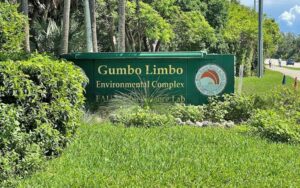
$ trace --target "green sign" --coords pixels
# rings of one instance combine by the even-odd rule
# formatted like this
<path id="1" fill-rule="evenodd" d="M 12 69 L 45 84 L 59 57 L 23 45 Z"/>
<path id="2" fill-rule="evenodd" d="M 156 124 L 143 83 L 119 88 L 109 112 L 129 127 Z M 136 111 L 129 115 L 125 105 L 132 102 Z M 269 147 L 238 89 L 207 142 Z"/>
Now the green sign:
<path id="1" fill-rule="evenodd" d="M 86 88 L 88 101 L 102 103 L 108 102 L 114 95 L 121 92 L 124 93 L 132 91 L 142 91 L 146 90 L 150 93 L 154 91 L 162 91 L 167 94 L 156 99 L 165 102 L 177 102 L 197 105 L 206 103 L 208 96 L 219 95 L 226 93 L 234 93 L 234 56 L 230 55 L 209 55 L 199 52 L 175 52 L 173 53 L 75 53 L 62 56 L 64 58 L 73 62 L 84 70 L 90 81 Z"/>

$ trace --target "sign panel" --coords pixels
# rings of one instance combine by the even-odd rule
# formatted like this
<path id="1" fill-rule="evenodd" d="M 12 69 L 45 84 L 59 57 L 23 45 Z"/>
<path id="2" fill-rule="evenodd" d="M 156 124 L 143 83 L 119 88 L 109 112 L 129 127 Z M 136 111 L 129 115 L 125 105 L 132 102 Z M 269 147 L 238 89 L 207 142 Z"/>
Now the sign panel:
<path id="1" fill-rule="evenodd" d="M 234 93 L 234 56 L 230 55 L 208 55 L 198 52 L 188 52 L 184 53 L 180 53 L 99 53 L 95 54 L 91 53 L 78 53 L 66 55 L 62 57 L 73 62 L 84 70 L 90 81 L 86 89 L 88 101 L 94 103 L 104 104 L 120 92 L 125 93 L 132 91 L 146 91 L 155 95 L 155 92 L 163 93 L 167 94 L 156 99 L 162 102 L 172 102 L 192 104 L 197 105 L 206 103 L 209 96 L 220 95 L 224 93 Z"/>

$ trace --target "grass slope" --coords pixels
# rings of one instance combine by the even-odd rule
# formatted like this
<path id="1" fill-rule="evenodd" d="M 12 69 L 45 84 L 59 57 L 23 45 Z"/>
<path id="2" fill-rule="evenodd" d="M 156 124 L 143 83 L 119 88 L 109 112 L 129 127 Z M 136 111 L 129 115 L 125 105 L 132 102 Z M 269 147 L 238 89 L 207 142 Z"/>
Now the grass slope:
<path id="1" fill-rule="evenodd" d="M 38 172 L 30 178 L 22 182 L 18 187 L 136 187 L 199 187 L 203 186 L 210 187 L 295 187 L 300 186 L 300 151 L 298 146 L 272 143 L 253 137 L 243 135 L 236 129 L 224 129 L 181 127 L 135 128 L 126 128 L 107 125 L 99 125 L 89 126 L 83 125 L 79 130 L 78 138 L 64 153 L 61 157 L 48 162 L 44 171 Z"/>
<path id="2" fill-rule="evenodd" d="M 247 94 L 266 94 L 266 92 L 270 92 L 276 88 L 282 85 L 283 74 L 278 72 L 267 70 L 266 70 L 263 78 L 253 77 L 247 77 L 243 79 L 243 82 L 242 93 Z M 294 81 L 292 78 L 288 77 L 286 77 L 287 79 L 286 86 L 288 87 L 292 87 L 294 83 Z M 236 91 L 237 89 L 239 80 L 237 77 L 236 82 Z"/>
<path id="3" fill-rule="evenodd" d="M 299 67 L 287 66 L 283 66 L 281 67 L 293 70 L 300 70 L 300 68 Z"/>

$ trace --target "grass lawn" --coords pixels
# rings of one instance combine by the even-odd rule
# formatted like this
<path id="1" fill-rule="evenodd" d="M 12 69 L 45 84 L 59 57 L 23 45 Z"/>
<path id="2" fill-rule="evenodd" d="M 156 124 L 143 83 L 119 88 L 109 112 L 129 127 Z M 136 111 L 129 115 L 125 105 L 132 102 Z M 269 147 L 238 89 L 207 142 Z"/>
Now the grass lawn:
<path id="1" fill-rule="evenodd" d="M 239 127 L 231 129 L 182 127 L 177 126 L 171 127 L 141 128 L 125 128 L 121 126 L 113 126 L 106 123 L 94 125 L 82 125 L 79 129 L 76 140 L 63 152 L 61 157 L 48 161 L 40 171 L 20 182 L 19 187 L 52 187 L 56 188 L 65 187 L 298 187 L 300 183 L 300 154 L 299 145 L 292 145 L 270 142 L 254 136 L 249 135 Z M 263 78 L 250 77 L 244 79 L 243 94 L 263 94 L 271 91 L 281 84 L 283 74 L 267 70 Z M 287 78 L 287 86 L 292 86 L 294 80 Z"/>
<path id="2" fill-rule="evenodd" d="M 138 128 L 127 128 L 108 125 L 81 125 L 78 136 L 75 142 L 58 158 L 48 162 L 45 169 L 20 183 L 19 187 L 140 187 L 199 187 L 203 186 L 210 187 L 295 187 L 300 186 L 300 153 L 299 146 L 271 143 L 262 139 L 246 135 L 236 128 L 230 129 L 180 127 Z"/>
<path id="3" fill-rule="evenodd" d="M 300 68 L 291 66 L 283 66 L 281 67 L 293 70 L 300 70 Z"/>
<path id="4" fill-rule="evenodd" d="M 247 77 L 243 79 L 243 84 L 242 93 L 247 94 L 265 94 L 266 92 L 270 92 L 276 88 L 282 85 L 283 74 L 278 72 L 267 70 L 266 70 L 263 78 L 253 77 Z M 292 78 L 288 77 L 287 78 L 287 82 L 286 86 L 288 87 L 292 87 L 294 83 L 294 81 Z M 239 78 L 237 78 L 236 81 L 236 89 L 237 91 L 238 81 L 239 83 Z"/>

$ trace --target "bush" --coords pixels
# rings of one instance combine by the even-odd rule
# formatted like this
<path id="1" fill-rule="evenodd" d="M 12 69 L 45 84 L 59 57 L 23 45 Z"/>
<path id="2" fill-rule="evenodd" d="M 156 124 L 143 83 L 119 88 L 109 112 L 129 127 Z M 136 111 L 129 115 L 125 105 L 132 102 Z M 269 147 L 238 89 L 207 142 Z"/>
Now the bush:
<path id="1" fill-rule="evenodd" d="M 218 122 L 223 121 L 225 116 L 228 112 L 227 111 L 227 103 L 223 102 L 221 98 L 217 96 L 215 97 L 210 97 L 208 100 L 208 104 L 206 105 L 204 105 L 205 119 L 209 120 L 213 122 Z"/>
<path id="2" fill-rule="evenodd" d="M 159 114 L 149 109 L 144 109 L 139 107 L 128 111 L 120 110 L 116 113 L 110 115 L 110 121 L 114 123 L 119 123 L 123 124 L 128 127 L 132 126 L 141 127 L 148 127 L 163 126 L 173 122 L 173 117 L 169 116 L 165 114 Z"/>
<path id="3" fill-rule="evenodd" d="M 1 52 L 0 50 L 0 61 L 8 61 L 10 60 L 15 61 L 28 60 L 31 56 L 31 54 L 23 52 Z"/>
<path id="4" fill-rule="evenodd" d="M 202 106 L 196 106 L 181 104 L 175 104 L 175 106 L 173 107 L 171 107 L 171 115 L 175 118 L 179 118 L 184 122 L 190 121 L 194 122 L 201 121 L 199 122 L 203 121 L 204 115 L 204 110 Z"/>
<path id="5" fill-rule="evenodd" d="M 25 18 L 22 14 L 18 13 L 17 6 L 12 4 L 0 2 L 0 51 L 19 51 L 21 50 L 21 46 L 24 38 L 24 32 Z"/>
<path id="6" fill-rule="evenodd" d="M 224 121 L 222 120 L 233 121 L 239 123 L 248 120 L 255 109 L 259 107 L 256 104 L 257 98 L 256 96 L 252 96 L 232 95 L 226 94 L 221 97 L 210 97 L 208 103 L 205 107 L 205 117 L 212 121 L 217 122 Z"/>
<path id="7" fill-rule="evenodd" d="M 286 119 L 293 119 L 297 121 L 298 121 L 300 112 L 300 96 L 298 91 L 292 88 L 283 87 L 279 87 L 270 93 L 263 96 L 255 96 L 254 101 L 254 109 L 263 109 L 265 110 L 270 109 L 274 109 L 278 114 L 282 114 Z"/>
<path id="8" fill-rule="evenodd" d="M 30 141 L 30 134 L 23 131 L 20 121 L 22 117 L 23 113 L 23 109 L 17 106 L 0 103 L 0 152 L 0 185 L 8 184 L 9 178 L 20 174 L 24 175 L 39 165 L 42 159 L 42 153 L 38 144 Z"/>
<path id="9" fill-rule="evenodd" d="M 0 62 L 0 182 L 7 183 L 9 179 L 25 175 L 35 169 L 43 158 L 59 154 L 71 139 L 79 123 L 84 102 L 83 91 L 84 93 L 83 83 L 87 81 L 86 77 L 82 74 L 81 70 L 69 63 L 55 60 L 45 56 L 37 55 L 25 61 L 14 62 L 10 61 Z"/>
<path id="10" fill-rule="evenodd" d="M 253 115 L 249 121 L 250 125 L 256 127 L 258 132 L 261 136 L 269 139 L 273 141 L 282 142 L 299 142 L 300 140 L 300 127 L 293 121 L 284 117 L 273 109 L 269 109 L 271 110 L 257 110 L 255 114 Z"/>
<path id="11" fill-rule="evenodd" d="M 224 117 L 226 121 L 227 120 L 230 120 L 235 122 L 238 123 L 245 121 L 247 121 L 251 116 L 253 112 L 256 108 L 255 103 L 255 97 L 249 96 L 235 95 L 231 95 L 225 94 L 227 95 L 223 95 L 224 101 L 225 102 L 223 102 L 227 112 Z"/>
<path id="12" fill-rule="evenodd" d="M 140 109 L 136 112 L 131 114 L 126 118 L 125 122 L 123 122 L 125 126 L 131 126 L 144 127 L 148 127 L 163 126 L 169 123 L 170 121 L 169 117 L 166 115 L 157 114 L 149 110 L 141 109 Z"/>
<path id="13" fill-rule="evenodd" d="M 159 88 L 151 89 L 144 87 L 139 89 L 132 90 L 127 93 L 120 92 L 111 99 L 106 107 L 102 107 L 102 109 L 97 109 L 103 113 L 104 111 L 104 116 L 109 115 L 109 120 L 113 123 L 118 123 L 123 124 L 126 126 L 133 126 L 144 127 L 161 126 L 170 123 L 174 118 L 170 114 L 169 110 L 172 103 L 166 102 L 159 100 L 168 96 L 167 90 Z M 139 81 L 143 81 L 141 77 Z"/>
<path id="14" fill-rule="evenodd" d="M 270 94 L 266 100 L 267 100 L 268 108 L 273 108 L 278 110 L 282 109 L 290 111 L 300 111 L 300 96 L 298 91 L 291 88 L 287 88 L 283 87 L 283 88 L 280 87 L 273 91 L 272 94 Z"/>

